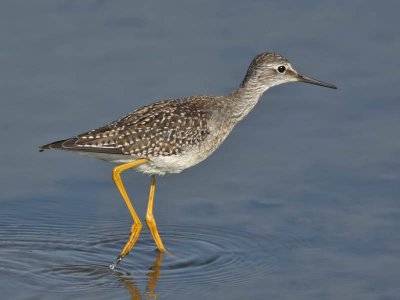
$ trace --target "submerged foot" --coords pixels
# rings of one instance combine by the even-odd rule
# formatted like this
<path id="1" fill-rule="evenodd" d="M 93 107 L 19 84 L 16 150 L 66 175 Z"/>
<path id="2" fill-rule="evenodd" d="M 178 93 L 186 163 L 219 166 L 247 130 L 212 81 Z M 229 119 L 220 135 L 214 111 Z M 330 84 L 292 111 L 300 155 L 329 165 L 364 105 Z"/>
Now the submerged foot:
<path id="1" fill-rule="evenodd" d="M 122 259 L 122 257 L 118 257 L 113 264 L 112 264 L 108 267 L 112 270 L 116 269 L 115 268 Z"/>

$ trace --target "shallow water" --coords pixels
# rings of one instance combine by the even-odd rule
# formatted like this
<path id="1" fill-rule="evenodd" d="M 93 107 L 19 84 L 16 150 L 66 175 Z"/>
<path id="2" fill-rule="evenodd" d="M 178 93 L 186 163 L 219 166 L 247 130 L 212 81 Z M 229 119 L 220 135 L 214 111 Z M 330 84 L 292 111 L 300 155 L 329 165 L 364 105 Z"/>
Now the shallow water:
<path id="1" fill-rule="evenodd" d="M 95 297 L 106 298 L 114 295 L 118 287 L 122 287 L 121 296 L 128 292 L 133 299 L 147 299 L 158 295 L 162 299 L 173 299 L 176 292 L 181 296 L 189 296 L 195 291 L 201 292 L 202 297 L 213 297 L 213 288 L 223 285 L 224 289 L 244 287 L 256 278 L 263 278 L 276 271 L 275 266 L 279 260 L 296 251 L 309 248 L 310 242 L 299 238 L 282 236 L 278 233 L 259 235 L 242 230 L 231 230 L 214 226 L 160 226 L 160 232 L 168 247 L 168 253 L 162 254 L 156 250 L 149 232 L 144 231 L 134 251 L 113 270 L 108 267 L 107 262 L 111 262 L 122 247 L 127 231 L 124 222 L 107 222 L 107 225 L 88 225 L 86 220 L 73 219 L 77 224 L 49 225 L 20 222 L 14 226 L 5 221 L 0 228 L 1 241 L 0 258 L 0 268 L 8 284 L 3 286 L 2 292 L 4 296 L 12 297 L 16 290 L 29 291 L 32 295 L 47 298 L 67 298 L 75 294 L 93 293 L 96 289 L 101 289 L 103 294 Z M 43 290 L 43 283 L 46 283 L 46 291 Z"/>
<path id="2" fill-rule="evenodd" d="M 217 1 L 195 3 L 184 1 L 152 1 L 132 4 L 128 1 L 1 1 L 0 6 L 0 88 L 1 92 L 0 129 L 0 299 L 364 299 L 398 299 L 400 271 L 400 143 L 400 105 L 398 88 L 400 53 L 398 2 L 353 1 L 349 2 Z M 271 89 L 249 115 L 209 159 L 179 175 L 158 178 L 155 202 L 155 214 L 162 239 L 169 252 L 164 255 L 158 254 L 146 227 L 133 250 L 113 272 L 108 268 L 123 247 L 131 226 L 130 216 L 110 177 L 112 166 L 106 163 L 62 152 L 37 152 L 37 146 L 103 125 L 134 109 L 157 100 L 200 94 L 226 94 L 240 83 L 252 56 L 266 50 L 278 52 L 286 56 L 301 73 L 339 86 L 338 91 L 304 84 L 291 84 Z M 150 178 L 130 172 L 123 175 L 127 189 L 140 216 L 144 216 Z"/>

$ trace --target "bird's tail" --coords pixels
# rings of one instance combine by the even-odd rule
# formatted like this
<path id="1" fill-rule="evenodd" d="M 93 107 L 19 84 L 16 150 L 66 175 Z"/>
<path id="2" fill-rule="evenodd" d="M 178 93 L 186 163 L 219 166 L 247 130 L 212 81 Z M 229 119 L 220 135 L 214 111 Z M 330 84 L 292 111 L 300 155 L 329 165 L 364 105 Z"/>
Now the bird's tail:
<path id="1" fill-rule="evenodd" d="M 39 146 L 39 151 L 42 152 L 45 150 L 52 149 L 65 149 L 65 144 L 66 142 L 72 140 L 70 139 L 63 139 L 65 140 L 61 140 L 57 141 L 47 144 Z"/>

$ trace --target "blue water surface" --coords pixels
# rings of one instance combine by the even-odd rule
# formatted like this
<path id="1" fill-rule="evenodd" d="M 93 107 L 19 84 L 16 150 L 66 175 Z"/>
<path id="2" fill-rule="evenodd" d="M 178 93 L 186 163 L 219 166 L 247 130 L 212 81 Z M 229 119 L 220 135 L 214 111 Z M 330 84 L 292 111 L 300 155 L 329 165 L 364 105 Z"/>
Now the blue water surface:
<path id="1" fill-rule="evenodd" d="M 400 101 L 398 88 L 400 63 L 399 3 L 395 1 L 146 1 L 13 1 L 0 2 L 0 84 L 1 98 L 0 121 L 0 290 L 2 299 L 380 299 L 399 299 L 400 257 Z M 221 147 L 209 159 L 181 174 L 158 178 L 155 212 L 161 236 L 170 253 L 158 254 L 146 227 L 132 253 L 113 271 L 108 269 L 127 239 L 131 224 L 130 216 L 111 179 L 112 164 L 63 152 L 38 152 L 37 146 L 101 126 L 135 109 L 157 100 L 201 94 L 220 95 L 228 93 L 240 83 L 253 56 L 262 51 L 275 51 L 285 55 L 301 73 L 338 85 L 339 89 L 334 90 L 303 84 L 288 84 L 271 89 L 243 122 L 239 124 Z M 139 214 L 144 218 L 150 177 L 126 171 L 124 180 Z"/>

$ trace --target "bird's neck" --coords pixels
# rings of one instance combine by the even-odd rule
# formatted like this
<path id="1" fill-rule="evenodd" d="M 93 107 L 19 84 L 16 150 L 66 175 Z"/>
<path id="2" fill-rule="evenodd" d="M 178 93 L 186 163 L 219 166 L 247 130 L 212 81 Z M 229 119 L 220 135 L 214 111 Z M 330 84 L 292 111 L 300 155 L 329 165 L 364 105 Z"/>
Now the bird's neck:
<path id="1" fill-rule="evenodd" d="M 263 86 L 260 85 L 251 81 L 247 81 L 242 83 L 239 88 L 233 91 L 230 95 L 230 101 L 229 105 L 231 117 L 237 120 L 237 122 L 243 119 L 254 107 L 260 99 L 262 95 L 269 87 Z"/>

